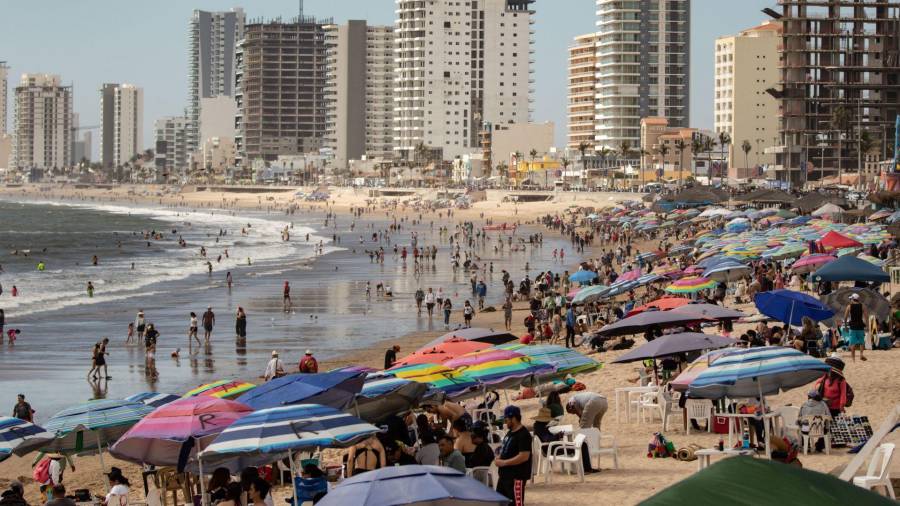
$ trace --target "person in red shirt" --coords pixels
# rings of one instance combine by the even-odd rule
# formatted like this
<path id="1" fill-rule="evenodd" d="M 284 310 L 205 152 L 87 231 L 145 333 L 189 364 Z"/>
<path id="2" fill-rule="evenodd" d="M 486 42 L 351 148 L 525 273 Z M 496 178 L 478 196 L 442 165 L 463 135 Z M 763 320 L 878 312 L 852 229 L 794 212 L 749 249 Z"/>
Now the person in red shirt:
<path id="1" fill-rule="evenodd" d="M 842 373 L 844 367 L 844 363 L 841 359 L 834 357 L 829 357 L 824 361 L 832 367 L 830 371 L 816 382 L 816 389 L 821 395 L 828 406 L 832 416 L 835 417 L 843 413 L 844 409 L 847 405 L 849 400 L 848 393 L 849 386 Z"/>
<path id="2" fill-rule="evenodd" d="M 299 372 L 307 374 L 314 374 L 318 372 L 318 364 L 316 360 L 313 356 L 311 350 L 306 350 L 304 357 L 300 359 L 299 366 Z"/>
<path id="3" fill-rule="evenodd" d="M 520 344 L 529 345 L 533 343 L 534 339 L 534 337 L 530 330 L 527 333 L 520 338 Z"/>

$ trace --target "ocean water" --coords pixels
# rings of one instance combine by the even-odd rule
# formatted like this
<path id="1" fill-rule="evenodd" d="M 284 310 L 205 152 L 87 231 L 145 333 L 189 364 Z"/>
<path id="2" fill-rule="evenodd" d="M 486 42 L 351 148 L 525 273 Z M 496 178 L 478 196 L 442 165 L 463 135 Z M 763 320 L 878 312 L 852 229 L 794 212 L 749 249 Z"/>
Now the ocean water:
<path id="1" fill-rule="evenodd" d="M 16 202 L 0 201 L 0 282 L 3 286 L 0 305 L 5 311 L 7 327 L 23 330 L 15 344 L 0 344 L 0 405 L 14 402 L 16 393 L 25 393 L 36 410 L 38 422 L 73 404 L 97 397 L 120 398 L 142 391 L 180 393 L 211 380 L 239 378 L 257 382 L 273 349 L 278 351 L 290 371 L 307 348 L 323 361 L 413 332 L 443 329 L 441 320 L 416 316 L 413 294 L 418 287 L 441 287 L 458 308 L 470 294 L 468 273 L 450 269 L 449 242 L 437 233 L 438 221 L 426 216 L 420 225 L 403 224 L 403 230 L 392 237 L 384 264 L 371 263 L 364 250 L 379 247 L 369 240 L 373 231 L 386 229 L 391 217 L 384 214 L 366 215 L 355 221 L 344 215 L 326 226 L 322 213 L 304 212 L 293 215 L 250 211 L 194 210 L 87 203 Z M 561 271 L 578 260 L 565 239 L 545 237 L 543 247 L 495 254 L 493 245 L 502 232 L 477 250 L 484 262 L 494 262 L 494 274 L 487 276 L 489 304 L 502 299 L 501 270 L 506 269 L 519 281 L 528 261 L 531 275 L 549 269 Z M 126 330 L 140 309 L 161 333 L 154 362 L 147 362 L 142 344 L 125 345 Z M 419 245 L 438 245 L 437 264 L 415 276 L 411 257 L 406 264 L 392 254 L 393 244 L 410 245 L 412 232 L 418 235 Z M 200 314 L 211 305 L 217 320 L 210 346 L 190 346 L 187 337 L 190 310 Z M 109 336 L 109 381 L 87 382 L 93 343 Z M 239 305 L 248 313 L 248 338 L 242 342 L 235 338 L 234 316 Z M 282 310 L 281 288 L 285 280 L 291 282 L 293 306 L 289 313 Z M 389 301 L 374 296 L 377 282 L 392 285 L 395 296 Z M 567 248 L 567 266 L 553 262 L 552 249 Z M 164 238 L 148 242 L 143 233 L 158 231 Z M 224 273 L 232 272 L 235 287 L 228 291 Z M 85 287 L 89 279 L 95 286 L 94 296 L 88 298 Z M 290 240 L 283 242 L 280 231 L 289 226 Z M 365 282 L 371 282 L 372 298 L 365 297 Z M 207 259 L 213 263 L 213 275 L 207 275 Z M 39 260 L 47 265 L 42 273 L 35 269 Z M 18 297 L 10 297 L 13 284 L 19 289 Z M 99 257 L 99 266 L 90 265 L 93 254 Z M 200 257 L 200 246 L 207 249 L 207 258 Z M 324 255 L 315 254 L 321 240 Z M 517 235 L 530 233 L 523 227 Z M 188 244 L 180 247 L 179 236 Z"/>

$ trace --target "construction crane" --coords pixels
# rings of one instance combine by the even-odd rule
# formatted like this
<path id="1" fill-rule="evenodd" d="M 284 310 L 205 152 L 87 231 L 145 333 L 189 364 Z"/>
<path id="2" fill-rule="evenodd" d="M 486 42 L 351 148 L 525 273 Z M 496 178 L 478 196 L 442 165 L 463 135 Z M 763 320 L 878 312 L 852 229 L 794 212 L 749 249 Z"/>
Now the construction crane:
<path id="1" fill-rule="evenodd" d="M 70 127 L 73 132 L 77 131 L 88 130 L 97 130 L 101 128 L 101 125 L 91 125 L 87 126 L 80 126 L 74 127 L 76 126 Z"/>

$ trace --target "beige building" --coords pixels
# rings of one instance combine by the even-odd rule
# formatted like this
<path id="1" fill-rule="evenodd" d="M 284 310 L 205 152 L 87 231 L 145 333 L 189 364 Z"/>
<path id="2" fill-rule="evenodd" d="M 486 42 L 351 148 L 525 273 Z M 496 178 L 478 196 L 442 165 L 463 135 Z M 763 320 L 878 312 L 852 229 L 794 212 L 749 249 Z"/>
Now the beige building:
<path id="1" fill-rule="evenodd" d="M 235 166 L 235 147 L 233 139 L 227 137 L 219 138 L 217 137 L 207 138 L 202 147 L 202 170 L 210 170 L 217 174 L 222 174 L 227 169 Z"/>
<path id="2" fill-rule="evenodd" d="M 4 61 L 0 61 L 0 136 L 7 133 L 8 87 L 8 74 L 9 68 Z M 6 161 L 0 161 L 5 167 Z"/>
<path id="3" fill-rule="evenodd" d="M 543 123 L 529 123 L 506 125 L 496 125 L 492 135 L 491 154 L 493 168 L 504 162 L 508 167 L 512 166 L 512 155 L 517 152 L 522 155 L 519 161 L 531 159 L 529 154 L 532 149 L 536 150 L 539 159 L 548 153 L 554 145 L 555 125 L 551 122 Z"/>
<path id="4" fill-rule="evenodd" d="M 15 98 L 16 102 L 15 117 L 14 167 L 20 169 L 38 168 L 43 169 L 61 169 L 70 166 L 73 117 L 72 86 L 62 86 L 60 76 L 49 74 L 22 74 L 20 85 L 15 88 Z"/>
<path id="5" fill-rule="evenodd" d="M 596 32 L 575 37 L 573 45 L 569 47 L 568 66 L 567 112 L 568 116 L 568 131 L 567 146 L 572 149 L 577 149 L 582 143 L 586 143 L 592 149 L 595 143 L 595 121 L 596 51 L 596 45 L 598 38 Z"/>
<path id="6" fill-rule="evenodd" d="M 770 88 L 779 88 L 780 71 L 779 66 L 779 49 L 782 43 L 780 22 L 768 21 L 760 25 L 741 32 L 737 35 L 717 39 L 715 49 L 714 129 L 716 133 L 725 132 L 730 136 L 731 142 L 728 147 L 728 167 L 743 168 L 775 164 L 774 154 L 765 154 L 766 147 L 779 145 L 779 101 L 765 91 Z M 751 149 L 745 157 L 742 147 L 748 141 Z"/>
<path id="7" fill-rule="evenodd" d="M 653 181 L 661 178 L 668 180 L 682 180 L 693 175 L 694 159 L 692 145 L 694 138 L 707 139 L 709 131 L 705 134 L 694 128 L 668 127 L 668 118 L 654 117 L 650 117 L 641 119 L 640 136 L 641 148 L 648 153 L 642 156 L 641 165 L 644 169 L 643 181 Z M 684 142 L 683 152 L 678 149 L 679 140 Z"/>
<path id="8" fill-rule="evenodd" d="M 104 167 L 117 167 L 130 162 L 132 157 L 143 152 L 143 89 L 130 84 L 117 84 L 107 83 L 102 86 L 100 90 L 101 133 L 100 138 L 100 147 L 101 161 Z"/>

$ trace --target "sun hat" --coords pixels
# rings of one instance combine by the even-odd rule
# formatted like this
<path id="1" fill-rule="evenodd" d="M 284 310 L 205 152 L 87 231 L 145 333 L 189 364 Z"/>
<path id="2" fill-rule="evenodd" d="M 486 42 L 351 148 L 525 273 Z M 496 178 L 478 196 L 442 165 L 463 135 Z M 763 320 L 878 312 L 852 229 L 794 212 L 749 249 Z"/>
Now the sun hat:
<path id="1" fill-rule="evenodd" d="M 552 420 L 550 409 L 546 407 L 541 407 L 538 411 L 537 415 L 533 418 L 535 422 L 542 422 L 546 423 Z"/>
<path id="2" fill-rule="evenodd" d="M 277 350 L 273 350 L 271 353 L 272 356 L 275 357 L 273 356 L 278 356 L 279 354 Z"/>

